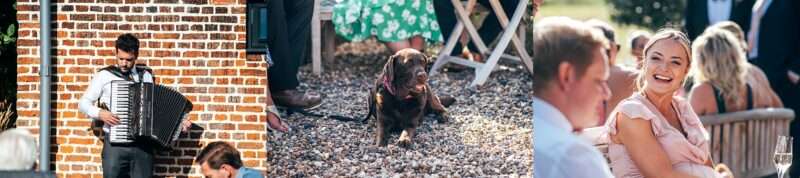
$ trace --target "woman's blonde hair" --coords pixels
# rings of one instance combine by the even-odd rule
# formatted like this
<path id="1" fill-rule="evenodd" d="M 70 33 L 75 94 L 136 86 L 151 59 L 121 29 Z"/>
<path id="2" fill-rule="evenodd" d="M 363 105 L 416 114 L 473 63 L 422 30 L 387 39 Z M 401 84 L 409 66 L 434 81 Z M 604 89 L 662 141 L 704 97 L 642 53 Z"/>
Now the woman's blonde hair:
<path id="1" fill-rule="evenodd" d="M 674 29 L 666 28 L 660 30 L 654 34 L 644 47 L 643 52 L 645 58 L 642 62 L 642 68 L 639 72 L 636 82 L 637 89 L 641 92 L 644 91 L 645 71 L 649 63 L 646 56 L 651 47 L 656 43 L 663 40 L 672 40 L 678 42 L 683 48 L 686 54 L 689 66 L 691 66 L 691 52 L 688 39 L 684 33 Z M 686 83 L 686 76 L 682 79 L 682 83 Z"/>
<path id="2" fill-rule="evenodd" d="M 741 27 L 737 24 L 731 21 L 722 21 L 717 23 L 716 23 L 705 30 L 706 31 L 713 29 L 719 29 L 728 31 L 732 33 L 741 44 L 740 45 L 741 49 L 747 51 L 747 42 L 745 41 L 744 32 Z"/>
<path id="3" fill-rule="evenodd" d="M 693 69 L 696 83 L 709 82 L 714 87 L 718 88 L 723 98 L 727 101 L 733 101 L 742 88 L 746 83 L 745 79 L 747 68 L 747 64 L 744 53 L 741 49 L 741 44 L 734 34 L 726 30 L 720 29 L 708 29 L 697 38 L 692 46 L 693 53 L 697 63 Z"/>

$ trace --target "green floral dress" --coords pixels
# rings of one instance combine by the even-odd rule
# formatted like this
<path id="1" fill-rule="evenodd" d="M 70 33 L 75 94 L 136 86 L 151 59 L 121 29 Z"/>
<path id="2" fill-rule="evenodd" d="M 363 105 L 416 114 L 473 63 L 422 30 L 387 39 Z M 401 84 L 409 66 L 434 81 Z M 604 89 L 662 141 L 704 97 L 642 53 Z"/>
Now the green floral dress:
<path id="1" fill-rule="evenodd" d="M 424 38 L 430 43 L 443 41 L 439 26 L 436 20 L 432 0 L 336 0 L 337 2 L 333 9 L 332 20 L 334 24 L 336 33 L 348 40 L 353 41 L 359 41 L 364 40 L 372 36 L 376 36 L 379 41 L 386 42 L 396 42 L 401 40 L 405 40 L 418 35 Z"/>

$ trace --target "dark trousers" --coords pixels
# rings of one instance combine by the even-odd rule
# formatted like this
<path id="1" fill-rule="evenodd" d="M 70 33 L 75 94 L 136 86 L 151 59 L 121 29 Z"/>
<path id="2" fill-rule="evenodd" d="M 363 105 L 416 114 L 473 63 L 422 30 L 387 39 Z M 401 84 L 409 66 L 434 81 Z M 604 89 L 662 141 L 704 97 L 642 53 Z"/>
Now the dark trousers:
<path id="1" fill-rule="evenodd" d="M 779 63 L 770 62 L 767 60 L 773 60 L 780 59 L 779 57 L 760 55 L 758 56 L 760 57 L 750 61 L 755 65 L 762 69 L 765 73 L 772 89 L 778 96 L 782 102 L 785 108 L 792 109 L 795 113 L 796 116 L 800 113 L 800 85 L 792 84 L 787 75 L 787 68 L 783 65 Z M 796 118 L 790 122 L 789 135 L 795 138 L 800 138 L 800 119 Z M 792 164 L 789 170 L 790 177 L 800 177 L 800 166 L 797 164 Z M 793 153 L 798 153 L 800 150 L 800 140 L 798 141 L 793 141 Z M 800 160 L 800 155 L 797 154 L 793 154 L 793 163 L 798 163 Z M 770 145 L 771 149 L 775 145 Z"/>
<path id="2" fill-rule="evenodd" d="M 446 41 L 450 36 L 458 21 L 456 16 L 454 7 L 450 0 L 433 0 L 438 23 L 444 38 Z M 486 18 L 478 31 L 480 37 L 487 45 L 495 39 L 502 30 L 502 28 L 493 10 Z M 501 3 L 506 14 L 510 18 L 513 14 L 514 9 L 520 1 L 518 0 L 503 0 Z M 451 55 L 459 55 L 463 46 L 457 42 Z M 488 0 L 478 0 L 477 2 L 491 10 L 491 5 Z M 478 49 L 473 43 L 469 43 L 468 48 L 475 53 Z M 466 32 L 465 28 L 464 32 Z"/>
<path id="3" fill-rule="evenodd" d="M 152 150 L 145 146 L 123 146 L 111 145 L 107 140 L 104 144 L 101 155 L 102 159 L 103 177 L 106 178 L 120 178 L 124 177 L 137 178 L 150 178 L 153 174 L 153 157 Z"/>
<path id="4" fill-rule="evenodd" d="M 299 81 L 297 77 L 299 67 L 305 56 L 306 48 L 310 35 L 310 23 L 313 11 L 313 0 L 270 0 L 268 6 L 268 22 L 269 20 L 268 30 L 270 33 L 268 37 L 268 43 L 274 64 L 268 71 L 270 91 L 275 92 L 286 90 L 294 89 L 299 85 Z"/>
<path id="5" fill-rule="evenodd" d="M 790 135 L 794 138 L 800 138 L 800 120 L 797 116 L 800 112 L 800 85 L 796 85 L 790 84 L 788 80 L 784 84 L 780 89 L 773 88 L 782 101 L 785 108 L 791 109 L 795 112 L 796 118 L 791 122 L 790 129 Z M 800 155 L 793 154 L 793 163 L 789 171 L 790 175 L 792 175 L 788 177 L 800 177 L 800 165 L 796 164 L 800 162 Z M 796 141 L 793 141 L 793 153 L 797 153 L 800 152 L 800 140 Z"/>

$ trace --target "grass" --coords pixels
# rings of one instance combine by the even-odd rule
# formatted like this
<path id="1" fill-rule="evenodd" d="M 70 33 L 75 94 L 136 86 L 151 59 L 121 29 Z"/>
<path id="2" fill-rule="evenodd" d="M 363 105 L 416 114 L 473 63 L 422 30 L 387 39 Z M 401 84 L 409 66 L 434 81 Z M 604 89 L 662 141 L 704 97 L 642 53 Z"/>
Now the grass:
<path id="1" fill-rule="evenodd" d="M 14 109 L 14 103 L 8 100 L 3 100 L 5 101 L 0 101 L 0 132 L 1 132 L 7 129 L 13 128 L 15 125 L 16 117 L 16 113 Z"/>
<path id="2" fill-rule="evenodd" d="M 610 6 L 601 0 L 596 0 L 592 1 L 588 0 L 568 0 L 564 2 L 549 3 L 552 1 L 546 1 L 541 8 L 539 13 L 536 17 L 535 20 L 550 16 L 566 16 L 574 19 L 581 20 L 597 19 L 610 23 L 615 29 L 616 41 L 622 46 L 617 58 L 617 64 L 622 64 L 628 66 L 634 66 L 634 61 L 630 53 L 629 34 L 636 30 L 645 30 L 644 28 L 633 26 L 618 24 L 610 20 L 610 15 L 612 10 Z"/>

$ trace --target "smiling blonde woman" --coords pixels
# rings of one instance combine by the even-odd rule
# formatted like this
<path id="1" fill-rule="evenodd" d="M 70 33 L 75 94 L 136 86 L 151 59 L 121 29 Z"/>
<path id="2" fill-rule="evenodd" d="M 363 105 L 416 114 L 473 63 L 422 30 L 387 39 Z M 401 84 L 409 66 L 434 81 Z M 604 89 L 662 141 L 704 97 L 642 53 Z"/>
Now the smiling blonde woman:
<path id="1" fill-rule="evenodd" d="M 610 141 L 608 149 L 613 173 L 615 177 L 723 177 L 720 173 L 712 168 L 709 145 L 709 135 L 687 101 L 674 95 L 682 87 L 691 66 L 689 42 L 683 33 L 675 30 L 668 29 L 657 32 L 645 46 L 643 51 L 645 56 L 642 69 L 637 79 L 638 92 L 620 102 L 611 114 L 610 118 L 606 124 Z"/>

